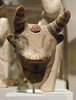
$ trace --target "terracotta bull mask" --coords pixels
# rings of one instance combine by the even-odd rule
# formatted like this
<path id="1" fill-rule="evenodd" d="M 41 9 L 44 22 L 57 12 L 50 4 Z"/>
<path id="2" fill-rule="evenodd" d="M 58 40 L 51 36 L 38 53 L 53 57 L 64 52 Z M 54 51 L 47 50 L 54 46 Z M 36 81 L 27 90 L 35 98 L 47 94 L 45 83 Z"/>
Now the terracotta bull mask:
<path id="1" fill-rule="evenodd" d="M 25 10 L 23 6 L 21 4 L 16 10 L 14 20 L 14 34 L 9 35 L 7 39 L 13 45 L 15 49 L 14 51 L 16 59 L 16 61 L 18 65 L 21 69 L 23 72 L 23 73 L 25 76 L 33 86 L 40 86 L 46 81 L 48 77 L 51 72 L 51 69 L 53 65 L 55 56 L 56 46 L 59 43 L 63 40 L 63 35 L 59 34 L 68 22 L 70 18 L 70 12 L 68 10 L 66 11 L 59 17 L 53 22 L 47 25 L 40 25 L 40 26 L 36 24 L 29 24 L 26 22 L 25 15 Z"/>

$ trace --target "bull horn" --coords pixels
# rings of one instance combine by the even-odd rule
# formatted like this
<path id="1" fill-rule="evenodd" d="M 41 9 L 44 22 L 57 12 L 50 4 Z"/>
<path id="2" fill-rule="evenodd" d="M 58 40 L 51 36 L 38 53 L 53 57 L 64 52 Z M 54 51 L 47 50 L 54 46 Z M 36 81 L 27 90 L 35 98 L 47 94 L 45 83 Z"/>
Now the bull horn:
<path id="1" fill-rule="evenodd" d="M 69 21 L 70 17 L 71 14 L 70 14 L 69 10 L 65 10 L 67 11 L 64 11 L 63 15 L 59 16 L 56 20 L 51 23 L 47 25 L 47 27 L 50 33 L 56 38 L 58 34 L 59 34 Z"/>
<path id="2" fill-rule="evenodd" d="M 20 34 L 22 31 L 23 33 L 23 31 L 27 25 L 27 23 L 25 17 L 25 9 L 23 5 L 21 5 L 18 7 L 17 8 L 15 12 L 14 21 L 14 34 Z"/>

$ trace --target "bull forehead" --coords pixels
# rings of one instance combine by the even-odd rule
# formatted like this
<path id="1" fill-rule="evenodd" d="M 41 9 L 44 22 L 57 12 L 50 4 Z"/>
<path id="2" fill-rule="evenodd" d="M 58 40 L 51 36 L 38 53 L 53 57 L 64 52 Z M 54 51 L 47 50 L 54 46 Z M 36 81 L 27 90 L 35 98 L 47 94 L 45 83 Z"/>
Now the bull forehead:
<path id="1" fill-rule="evenodd" d="M 39 37 L 40 38 L 44 37 L 44 34 L 45 36 L 47 32 L 48 34 L 48 30 L 46 26 L 44 25 L 39 25 L 41 26 L 34 24 L 28 24 L 27 28 L 24 30 L 22 34 L 28 38 L 34 38 L 35 36 L 35 38 Z M 35 29 L 37 25 L 38 26 L 40 27 L 40 31 L 37 32 L 37 30 L 32 30 L 35 26 Z"/>
<path id="2" fill-rule="evenodd" d="M 31 29 L 35 24 L 29 24 L 27 28 L 17 37 L 21 38 L 22 37 L 27 40 L 27 41 L 29 45 L 29 47 L 38 48 L 42 47 L 42 46 L 45 40 L 46 41 L 47 41 L 53 38 L 52 36 L 48 31 L 46 26 L 40 26 L 40 31 L 35 33 L 36 32 L 32 32 Z"/>

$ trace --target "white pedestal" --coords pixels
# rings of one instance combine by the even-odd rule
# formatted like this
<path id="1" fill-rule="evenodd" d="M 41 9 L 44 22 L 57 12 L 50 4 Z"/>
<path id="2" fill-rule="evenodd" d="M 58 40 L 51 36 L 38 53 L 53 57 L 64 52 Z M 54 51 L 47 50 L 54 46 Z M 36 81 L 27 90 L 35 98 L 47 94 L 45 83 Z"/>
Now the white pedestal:
<path id="1" fill-rule="evenodd" d="M 5 100 L 6 98 L 6 94 L 8 93 L 12 93 L 12 92 L 16 93 L 17 87 L 10 87 L 8 88 L 0 88 L 0 100 Z"/>
<path id="2" fill-rule="evenodd" d="M 56 92 L 41 92 L 40 90 L 36 90 L 36 93 L 34 94 L 33 95 L 32 90 L 29 90 L 28 93 L 7 93 L 6 95 L 6 99 L 4 100 L 73 100 L 73 93 L 65 89 L 61 90 L 62 89 L 58 90 L 54 91 Z"/>
<path id="3" fill-rule="evenodd" d="M 67 85 L 66 81 L 61 79 L 58 79 L 56 80 L 55 89 L 66 89 Z"/>

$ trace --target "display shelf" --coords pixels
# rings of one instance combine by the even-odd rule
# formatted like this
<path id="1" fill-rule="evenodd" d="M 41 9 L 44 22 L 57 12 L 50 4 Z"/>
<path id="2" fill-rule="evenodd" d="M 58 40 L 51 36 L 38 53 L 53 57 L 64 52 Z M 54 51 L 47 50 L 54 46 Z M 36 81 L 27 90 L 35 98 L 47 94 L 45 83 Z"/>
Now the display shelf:
<path id="1" fill-rule="evenodd" d="M 5 100 L 73 100 L 73 93 L 71 91 L 64 89 L 58 89 L 54 91 L 56 92 L 43 92 L 37 89 L 35 94 L 32 93 L 32 90 L 28 90 L 27 92 L 29 93 L 15 93 L 17 92 L 13 93 L 15 92 L 11 93 L 7 93 L 6 96 Z"/>
<path id="2" fill-rule="evenodd" d="M 0 88 L 0 100 L 18 100 L 16 99 L 21 100 L 47 100 L 45 99 L 50 100 L 73 100 L 73 93 L 71 91 L 64 89 L 56 89 L 55 92 L 43 92 L 37 89 L 36 88 L 36 92 L 37 93 L 33 94 L 31 89 L 26 92 L 28 93 L 22 93 L 18 92 L 20 93 L 16 92 L 17 91 L 17 87 L 10 87 L 8 88 Z"/>

